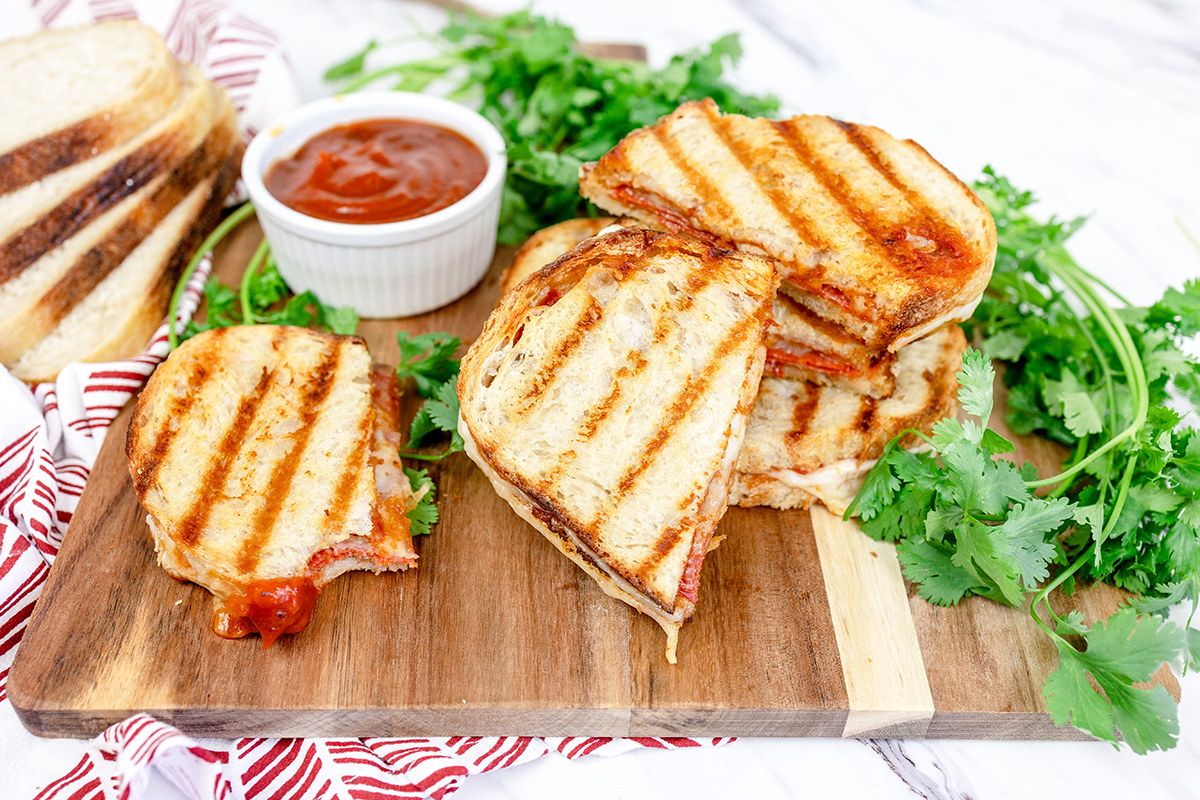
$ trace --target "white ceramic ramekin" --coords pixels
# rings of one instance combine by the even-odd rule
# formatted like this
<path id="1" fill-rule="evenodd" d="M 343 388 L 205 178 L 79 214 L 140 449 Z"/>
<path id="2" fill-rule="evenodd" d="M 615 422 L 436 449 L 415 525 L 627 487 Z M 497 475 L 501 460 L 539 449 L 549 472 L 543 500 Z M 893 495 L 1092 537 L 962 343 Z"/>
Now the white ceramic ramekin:
<path id="1" fill-rule="evenodd" d="M 497 130 L 481 115 L 457 103 L 436 96 L 401 92 L 362 92 L 326 98 L 297 108 L 276 124 L 256 135 L 244 152 L 242 176 L 281 274 L 293 291 L 311 290 L 324 304 L 353 306 L 362 317 L 385 318 L 417 315 L 454 301 L 474 287 L 487 271 L 494 254 L 506 161 L 505 143 Z M 294 154 L 307 140 L 322 130 L 360 120 L 386 117 L 422 121 L 452 129 L 477 145 L 487 158 L 488 169 L 480 185 L 464 198 L 446 208 L 416 219 L 376 224 L 339 223 L 310 217 L 284 205 L 267 191 L 262 176 L 277 159 Z"/>

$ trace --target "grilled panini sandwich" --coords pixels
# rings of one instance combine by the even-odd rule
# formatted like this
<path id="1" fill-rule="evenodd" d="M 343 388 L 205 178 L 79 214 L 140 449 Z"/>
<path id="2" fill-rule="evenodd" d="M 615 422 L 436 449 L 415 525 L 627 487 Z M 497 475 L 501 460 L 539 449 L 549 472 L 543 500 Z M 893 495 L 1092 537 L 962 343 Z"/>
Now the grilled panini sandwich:
<path id="1" fill-rule="evenodd" d="M 735 244 L 739 249 L 764 253 L 777 260 L 782 276 L 781 290 L 815 315 L 845 330 L 872 351 L 894 351 L 950 322 L 969 317 L 990 278 L 996 247 L 995 225 L 983 204 L 970 190 L 915 143 L 896 139 L 880 130 L 815 115 L 776 121 L 721 114 L 711 100 L 686 102 L 655 125 L 629 133 L 613 150 L 581 169 L 581 194 L 609 213 L 632 217 L 644 223 Z"/>
<path id="2" fill-rule="evenodd" d="M 416 564 L 407 515 L 416 502 L 398 460 L 398 404 L 394 376 L 386 369 L 374 368 L 362 339 L 282 326 L 246 326 L 208 331 L 185 342 L 157 369 L 139 397 L 125 447 L 134 485 L 145 510 L 162 567 L 174 578 L 196 582 L 215 594 L 214 630 L 230 639 L 258 631 L 266 647 L 283 633 L 297 633 L 307 625 L 315 597 L 326 583 L 349 569 L 400 570 Z"/>
<path id="3" fill-rule="evenodd" d="M 504 296 L 462 362 L 458 390 L 461 412 L 459 425 L 468 453 L 514 510 L 599 583 L 604 591 L 654 618 L 668 635 L 667 659 L 674 662 L 678 628 L 694 614 L 701 565 L 725 507 L 733 469 L 764 362 L 762 339 L 779 279 L 770 260 L 715 247 L 670 233 L 628 227 L 588 240 L 522 282 Z"/>
<path id="4" fill-rule="evenodd" d="M 813 500 L 824 503 L 833 513 L 842 514 L 858 490 L 865 475 L 891 438 L 910 428 L 929 433 L 936 420 L 958 413 L 957 374 L 967 342 L 959 326 L 950 325 L 902 349 L 897 355 L 896 383 L 891 394 L 880 400 L 861 393 L 801 381 L 763 377 L 750 419 L 745 442 L 738 458 L 730 502 L 741 506 L 808 507 Z"/>

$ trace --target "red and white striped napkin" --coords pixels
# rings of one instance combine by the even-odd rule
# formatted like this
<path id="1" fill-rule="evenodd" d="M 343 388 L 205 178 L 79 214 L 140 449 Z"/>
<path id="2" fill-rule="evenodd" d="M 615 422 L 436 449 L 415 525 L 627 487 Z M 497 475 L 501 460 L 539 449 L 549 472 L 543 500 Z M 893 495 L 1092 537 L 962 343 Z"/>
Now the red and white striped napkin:
<path id="1" fill-rule="evenodd" d="M 465 737 L 441 738 L 197 740 L 142 713 L 74 749 L 75 764 L 64 758 L 58 778 L 43 785 L 37 800 L 141 798 L 153 766 L 190 798 L 441 798 L 455 791 L 468 776 L 531 761 L 553 751 L 571 759 L 589 755 L 615 755 L 643 747 L 670 749 L 722 744 L 730 739 Z M 0 726 L 18 726 L 5 693 L 7 677 L 28 620 L 76 506 L 109 424 L 167 353 L 165 320 L 141 356 L 109 364 L 74 364 L 64 370 L 57 383 L 28 388 L 0 366 Z M 27 33 L 39 27 L 80 24 L 102 19 L 138 17 L 161 30 L 169 46 L 230 91 L 247 134 L 268 122 L 299 99 L 276 35 L 217 0 L 30 0 L 28 7 L 0 17 L 0 38 Z M 180 313 L 187 320 L 197 306 L 212 263 L 206 261 L 191 279 Z M 0 741 L 14 757 L 21 749 L 22 730 L 0 730 Z"/>

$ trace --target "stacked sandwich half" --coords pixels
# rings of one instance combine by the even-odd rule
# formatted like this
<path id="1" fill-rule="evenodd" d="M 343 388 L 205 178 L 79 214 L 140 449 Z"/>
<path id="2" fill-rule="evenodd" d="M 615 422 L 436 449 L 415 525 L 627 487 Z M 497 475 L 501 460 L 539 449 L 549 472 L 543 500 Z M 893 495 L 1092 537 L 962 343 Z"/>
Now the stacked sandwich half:
<path id="1" fill-rule="evenodd" d="M 236 179 L 242 146 L 229 96 L 191 65 L 175 60 L 155 31 L 131 20 L 54 30 L 0 43 L 1 104 L 5 122 L 0 134 L 0 360 L 15 376 L 30 382 L 53 380 L 68 362 L 116 359 L 140 352 L 163 317 L 171 291 L 182 266 L 217 219 L 224 199 Z"/>
<path id="2" fill-rule="evenodd" d="M 507 320 L 502 334 L 492 320 L 463 363 L 461 430 L 475 458 L 510 502 L 613 594 L 660 619 L 687 620 L 694 602 L 694 581 L 716 520 L 689 512 L 689 497 L 725 495 L 730 504 L 802 508 L 816 500 L 842 513 L 887 441 L 911 428 L 926 433 L 938 419 L 957 413 L 956 379 L 966 341 L 956 323 L 970 316 L 990 278 L 996 243 L 994 223 L 979 198 L 917 145 L 872 128 L 815 116 L 776 121 L 720 114 L 712 100 L 686 103 L 653 126 L 633 132 L 600 160 L 581 169 L 581 194 L 620 219 L 571 221 L 539 233 L 519 252 L 496 315 Z M 619 269 L 610 249 L 640 229 L 662 232 L 641 240 L 647 253 L 686 261 L 685 272 L 663 279 L 679 296 L 642 295 L 642 305 L 621 322 L 594 287 L 579 293 L 580 311 L 549 327 L 554 345 L 530 368 L 518 341 L 530 324 L 546 331 L 549 306 L 572 294 L 608 252 L 609 272 Z M 666 462 L 666 473 L 688 474 L 699 464 L 711 465 L 672 494 L 669 478 L 637 513 L 622 511 L 628 472 L 612 466 L 584 476 L 571 465 L 597 440 L 594 399 L 576 388 L 606 379 L 625 414 L 659 421 L 652 434 L 633 432 L 621 451 L 610 451 L 613 464 Z M 727 341 L 705 349 L 700 333 L 715 321 L 690 288 L 710 283 L 715 266 L 735 254 L 746 281 L 726 289 L 747 298 L 747 320 L 757 299 L 767 303 L 772 319 L 765 327 L 726 321 L 760 349 L 765 370 Z M 530 397 L 555 383 L 554 374 L 580 350 L 616 356 L 619 364 L 607 370 L 586 359 L 576 383 L 558 382 L 554 398 L 560 426 L 549 440 L 544 427 L 525 430 L 500 424 L 527 413 Z M 740 362 L 754 405 L 704 403 L 710 385 L 696 383 L 696 366 Z M 666 347 L 675 348 L 659 365 L 654 391 L 639 390 L 626 376 Z M 697 429 L 724 432 L 726 459 L 708 460 Z M 688 408 L 709 407 L 699 422 L 678 414 L 666 398 L 688 396 Z M 690 542 L 669 570 L 663 542 Z M 678 586 L 676 594 L 649 591 L 647 573 Z M 768 264 L 778 280 L 765 295 L 761 264 Z M 631 517 L 658 534 L 634 533 L 622 519 Z M 631 341 L 613 333 L 648 329 L 651 334 Z M 582 508 L 582 496 L 603 498 L 610 505 Z M 680 438 L 690 442 L 681 452 L 667 446 Z M 607 222 L 627 230 L 602 231 Z"/>

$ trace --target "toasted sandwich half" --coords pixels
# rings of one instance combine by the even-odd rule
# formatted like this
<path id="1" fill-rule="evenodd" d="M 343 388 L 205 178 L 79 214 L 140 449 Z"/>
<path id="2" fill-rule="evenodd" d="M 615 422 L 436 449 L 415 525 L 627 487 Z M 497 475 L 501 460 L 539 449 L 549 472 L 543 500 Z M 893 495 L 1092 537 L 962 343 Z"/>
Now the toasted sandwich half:
<path id="1" fill-rule="evenodd" d="M 514 510 L 599 583 L 602 590 L 656 619 L 668 636 L 667 659 L 674 662 L 679 627 L 694 614 L 700 569 L 725 508 L 732 472 L 762 370 L 765 351 L 761 343 L 779 278 L 770 260 L 704 244 L 670 233 L 628 227 L 588 240 L 529 277 L 504 296 L 462 361 L 458 390 L 461 411 L 459 425 L 468 453 Z"/>
<path id="2" fill-rule="evenodd" d="M 909 428 L 929 433 L 935 421 L 958 413 L 956 372 L 960 369 L 967 341 L 958 325 L 948 325 L 898 352 L 894 391 L 882 400 L 860 393 L 801 381 L 763 377 L 740 455 L 729 502 L 744 506 L 772 506 L 778 508 L 806 508 L 814 501 L 824 503 L 833 513 L 844 513 L 866 474 L 891 439 Z M 916 444 L 918 440 L 912 437 L 904 445 Z"/>
<path id="3" fill-rule="evenodd" d="M 764 253 L 779 261 L 783 291 L 817 315 L 846 329 L 872 350 L 896 350 L 950 322 L 966 319 L 976 306 L 991 275 L 996 245 L 995 225 L 979 197 L 914 142 L 897 140 L 881 130 L 814 115 L 778 121 L 723 114 L 708 100 L 687 102 L 652 126 L 634 131 L 598 160 L 580 168 L 581 194 L 609 213 L 634 217 L 640 221 L 736 244 L 739 249 Z"/>
<path id="4" fill-rule="evenodd" d="M 307 625 L 318 592 L 333 578 L 351 569 L 403 570 L 417 562 L 406 515 L 416 502 L 399 462 L 398 405 L 394 375 L 387 369 L 373 368 L 363 340 L 283 326 L 243 326 L 209 331 L 189 339 L 158 367 L 140 395 L 128 433 L 126 450 L 135 489 L 146 512 L 161 565 L 173 577 L 198 583 L 215 595 L 214 630 L 229 639 L 257 632 L 267 647 L 282 633 L 297 633 Z"/>

